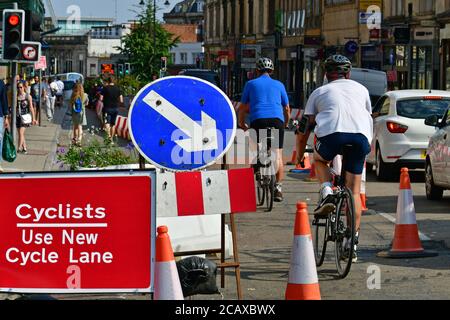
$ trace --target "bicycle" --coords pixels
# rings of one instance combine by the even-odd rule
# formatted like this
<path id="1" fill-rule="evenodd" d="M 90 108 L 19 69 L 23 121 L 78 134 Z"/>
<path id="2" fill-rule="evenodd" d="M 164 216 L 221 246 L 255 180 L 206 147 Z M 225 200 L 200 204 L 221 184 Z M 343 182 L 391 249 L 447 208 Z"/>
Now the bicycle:
<path id="1" fill-rule="evenodd" d="M 255 173 L 255 178 L 257 186 L 258 206 L 261 207 L 265 205 L 266 207 L 266 212 L 271 212 L 273 209 L 274 198 L 276 178 L 272 166 L 272 160 L 271 162 L 272 153 L 271 149 L 274 138 L 272 135 L 272 130 L 275 130 L 275 128 L 267 128 L 267 134 L 266 143 L 258 143 L 258 151 L 257 164 L 253 166 Z"/>
<path id="2" fill-rule="evenodd" d="M 346 278 L 350 271 L 352 263 L 354 251 L 356 230 L 355 229 L 355 207 L 353 194 L 351 190 L 346 187 L 345 178 L 345 162 L 346 156 L 351 145 L 345 145 L 341 153 L 343 154 L 342 171 L 339 176 L 335 171 L 330 170 L 334 178 L 334 194 L 331 196 L 336 207 L 336 209 L 326 217 L 319 216 L 315 216 L 312 224 L 315 231 L 314 238 L 314 248 L 317 267 L 321 267 L 324 262 L 328 242 L 334 242 L 335 246 L 335 260 L 338 274 L 341 279 Z"/>

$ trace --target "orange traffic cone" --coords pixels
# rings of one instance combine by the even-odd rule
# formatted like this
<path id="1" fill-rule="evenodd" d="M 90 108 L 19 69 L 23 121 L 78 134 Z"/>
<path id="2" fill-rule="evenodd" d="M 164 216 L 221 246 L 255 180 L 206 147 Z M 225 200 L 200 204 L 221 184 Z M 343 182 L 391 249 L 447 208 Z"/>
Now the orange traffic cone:
<path id="1" fill-rule="evenodd" d="M 155 276 L 155 289 L 154 300 L 184 300 L 184 298 L 178 273 L 170 240 L 168 233 L 168 229 L 165 225 L 157 228 L 158 235 L 156 241 L 156 253 Z"/>
<path id="2" fill-rule="evenodd" d="M 362 176 L 361 188 L 361 192 L 360 196 L 362 205 L 362 211 L 365 212 L 369 210 L 367 207 L 367 202 L 366 204 L 367 199 L 366 194 L 366 182 L 367 178 L 366 169 L 366 162 L 364 165 L 364 168 Z"/>
<path id="3" fill-rule="evenodd" d="M 437 252 L 425 251 L 422 246 L 419 236 L 419 232 L 416 220 L 416 215 L 408 170 L 406 167 L 401 170 L 400 185 L 400 193 L 398 201 L 396 226 L 392 248 L 389 252 L 382 252 L 378 254 L 379 257 L 390 258 L 417 258 L 438 256 Z"/>
<path id="4" fill-rule="evenodd" d="M 320 289 L 318 279 L 315 259 L 312 240 L 309 217 L 306 203 L 297 203 L 297 212 L 295 224 L 293 249 L 291 257 L 291 266 L 289 274 L 289 279 L 285 296 L 286 300 L 321 300 Z"/>
<path id="5" fill-rule="evenodd" d="M 316 176 L 316 169 L 314 161 L 314 159 L 311 163 L 310 176 L 303 181 L 308 182 L 318 182 L 318 180 Z"/>
<path id="6" fill-rule="evenodd" d="M 311 168 L 311 163 L 310 158 L 308 154 L 305 154 L 304 165 L 304 167 L 301 166 L 301 164 L 297 164 L 295 169 L 290 170 L 291 173 L 308 173 Z"/>

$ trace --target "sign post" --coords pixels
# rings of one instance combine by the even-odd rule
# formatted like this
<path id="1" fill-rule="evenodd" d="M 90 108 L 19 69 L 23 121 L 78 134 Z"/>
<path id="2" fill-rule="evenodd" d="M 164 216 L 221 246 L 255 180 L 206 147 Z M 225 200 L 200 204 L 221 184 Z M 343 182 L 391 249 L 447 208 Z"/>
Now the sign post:
<path id="1" fill-rule="evenodd" d="M 2 204 L 0 234 L 0 292 L 35 293 L 101 293 L 152 292 L 153 288 L 152 264 L 154 259 L 155 224 L 155 172 L 123 173 L 114 173 L 48 174 L 44 175 L 32 174 L 22 177 L 18 175 L 4 175 L 0 180 L 0 187 L 3 191 L 0 196 Z M 109 185 L 121 187 L 104 188 Z"/>

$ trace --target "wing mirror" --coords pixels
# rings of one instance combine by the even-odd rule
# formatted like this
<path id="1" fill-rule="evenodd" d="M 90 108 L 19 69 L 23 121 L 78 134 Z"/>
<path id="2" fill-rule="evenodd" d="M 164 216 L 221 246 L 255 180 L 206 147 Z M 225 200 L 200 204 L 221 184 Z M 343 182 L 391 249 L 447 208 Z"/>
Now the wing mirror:
<path id="1" fill-rule="evenodd" d="M 433 115 L 428 117 L 425 119 L 425 125 L 434 127 L 438 127 L 440 126 L 439 117 L 437 115 Z"/>

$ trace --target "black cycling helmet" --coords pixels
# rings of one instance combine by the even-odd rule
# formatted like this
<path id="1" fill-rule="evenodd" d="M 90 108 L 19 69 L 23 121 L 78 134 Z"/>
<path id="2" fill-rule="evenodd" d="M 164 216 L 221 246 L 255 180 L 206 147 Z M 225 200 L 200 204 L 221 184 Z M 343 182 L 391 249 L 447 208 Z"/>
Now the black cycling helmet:
<path id="1" fill-rule="evenodd" d="M 258 59 L 256 64 L 257 70 L 262 71 L 274 71 L 275 68 L 274 67 L 273 61 L 269 58 L 264 57 Z"/>
<path id="2" fill-rule="evenodd" d="M 326 59 L 324 63 L 325 69 L 327 73 L 331 73 L 336 72 L 340 74 L 346 74 L 350 72 L 352 68 L 352 64 L 350 60 L 346 57 L 342 55 L 332 55 Z"/>

